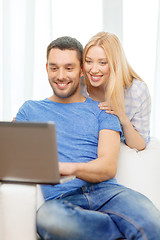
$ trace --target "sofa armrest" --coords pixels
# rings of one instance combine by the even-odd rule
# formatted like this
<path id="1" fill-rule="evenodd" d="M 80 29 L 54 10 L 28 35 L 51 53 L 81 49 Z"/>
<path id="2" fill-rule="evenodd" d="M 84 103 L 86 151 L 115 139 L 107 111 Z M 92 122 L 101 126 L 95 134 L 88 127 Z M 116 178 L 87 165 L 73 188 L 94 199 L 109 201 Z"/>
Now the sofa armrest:
<path id="1" fill-rule="evenodd" d="M 37 184 L 37 205 L 36 203 L 37 211 L 44 202 L 44 198 L 42 193 L 41 188 L 39 184 Z"/>
<path id="2" fill-rule="evenodd" d="M 135 149 L 131 149 L 125 145 L 126 144 L 121 143 L 121 146 L 119 158 L 119 162 L 117 174 L 116 178 L 117 178 L 118 183 L 119 183 L 139 192 L 140 192 L 148 197 L 158 208 L 160 211 L 160 189 L 159 185 L 160 181 L 160 141 L 156 139 L 151 139 L 151 140 L 146 149 L 142 151 L 136 151 Z"/>
<path id="3" fill-rule="evenodd" d="M 37 195 L 36 185 L 18 184 L 1 183 L 0 186 L 0 239 L 7 240 L 36 240 L 36 221 L 35 223 L 36 215 L 36 207 Z"/>

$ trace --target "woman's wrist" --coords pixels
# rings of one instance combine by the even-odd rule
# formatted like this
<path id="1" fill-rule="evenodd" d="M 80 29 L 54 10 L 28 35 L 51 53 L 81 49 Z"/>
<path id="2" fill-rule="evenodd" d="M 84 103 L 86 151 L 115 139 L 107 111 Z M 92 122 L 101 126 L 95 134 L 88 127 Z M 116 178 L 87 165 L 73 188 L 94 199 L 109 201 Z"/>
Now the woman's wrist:
<path id="1" fill-rule="evenodd" d="M 131 123 L 127 115 L 124 115 L 126 116 L 122 116 L 124 117 L 120 119 L 120 122 L 123 127 L 126 127 L 130 125 Z"/>

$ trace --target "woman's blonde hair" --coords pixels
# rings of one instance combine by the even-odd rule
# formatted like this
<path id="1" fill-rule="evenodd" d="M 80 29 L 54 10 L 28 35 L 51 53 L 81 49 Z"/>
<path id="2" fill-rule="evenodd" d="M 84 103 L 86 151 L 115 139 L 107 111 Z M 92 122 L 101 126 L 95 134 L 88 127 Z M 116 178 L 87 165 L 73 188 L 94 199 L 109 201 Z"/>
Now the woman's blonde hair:
<path id="1" fill-rule="evenodd" d="M 131 67 L 128 62 L 121 44 L 120 41 L 116 35 L 111 33 L 105 32 L 99 32 L 91 38 L 89 42 L 86 45 L 83 52 L 83 65 L 85 62 L 86 56 L 88 51 L 90 47 L 95 46 L 100 46 L 104 51 L 106 55 L 110 71 L 110 76 L 108 80 L 105 96 L 105 99 L 108 103 L 109 108 L 111 108 L 111 104 L 116 109 L 114 110 L 119 111 L 120 108 L 123 109 L 125 108 L 124 101 L 124 88 L 127 88 L 131 86 L 134 78 L 136 78 L 140 80 L 142 80 Z M 85 80 L 88 87 L 90 84 L 89 80 L 88 78 L 84 71 Z"/>

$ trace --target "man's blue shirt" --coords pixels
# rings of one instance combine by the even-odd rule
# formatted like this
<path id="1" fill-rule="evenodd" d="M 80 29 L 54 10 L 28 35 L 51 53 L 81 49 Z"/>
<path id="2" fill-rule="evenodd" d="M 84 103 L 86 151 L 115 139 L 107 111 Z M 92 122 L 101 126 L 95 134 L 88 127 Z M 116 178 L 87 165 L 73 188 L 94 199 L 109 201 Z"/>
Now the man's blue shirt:
<path id="1" fill-rule="evenodd" d="M 45 122 L 51 121 L 55 123 L 56 127 L 57 142 L 58 148 L 58 156 L 60 162 L 87 162 L 93 160 L 97 158 L 97 149 L 98 145 L 99 131 L 103 129 L 108 129 L 121 132 L 120 124 L 117 116 L 105 113 L 105 111 L 100 110 L 97 102 L 89 98 L 87 98 L 84 102 L 70 103 L 66 104 L 54 102 L 48 99 L 46 99 L 39 101 L 34 101 L 30 100 L 25 102 L 19 110 L 16 116 L 16 121 Z M 42 190 L 45 200 L 48 200 L 59 196 L 65 193 L 76 189 L 89 183 L 77 178 L 65 184 L 59 184 L 54 186 L 46 185 L 42 185 Z"/>

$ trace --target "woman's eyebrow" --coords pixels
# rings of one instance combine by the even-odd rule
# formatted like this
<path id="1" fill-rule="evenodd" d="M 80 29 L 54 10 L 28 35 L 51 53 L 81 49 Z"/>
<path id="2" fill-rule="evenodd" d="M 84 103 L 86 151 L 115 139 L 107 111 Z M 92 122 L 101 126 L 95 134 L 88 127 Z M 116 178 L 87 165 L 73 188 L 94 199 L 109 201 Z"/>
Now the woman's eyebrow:
<path id="1" fill-rule="evenodd" d="M 97 60 L 107 60 L 107 58 L 100 58 Z M 91 57 L 87 56 L 86 55 L 86 59 L 93 59 Z"/>

